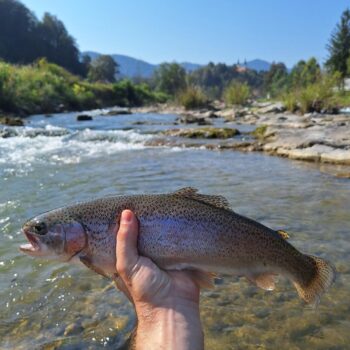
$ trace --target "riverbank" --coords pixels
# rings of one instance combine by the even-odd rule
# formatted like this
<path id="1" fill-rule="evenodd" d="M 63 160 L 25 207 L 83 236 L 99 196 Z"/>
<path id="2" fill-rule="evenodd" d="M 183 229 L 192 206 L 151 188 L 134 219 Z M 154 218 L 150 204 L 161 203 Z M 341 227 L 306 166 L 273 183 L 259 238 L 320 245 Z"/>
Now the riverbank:
<path id="1" fill-rule="evenodd" d="M 244 151 L 252 151 L 263 152 L 273 155 L 311 162 L 346 165 L 350 165 L 350 116 L 345 114 L 327 114 L 311 113 L 303 115 L 293 114 L 285 111 L 281 103 L 255 103 L 251 107 L 241 108 L 224 108 L 218 104 L 214 105 L 212 109 L 199 111 L 187 111 L 176 106 L 161 105 L 157 106 L 136 108 L 132 109 L 132 113 L 154 113 L 175 114 L 179 115 L 178 122 L 179 127 L 174 131 L 173 135 L 181 134 L 182 124 L 191 124 L 197 128 L 203 125 L 211 125 L 213 119 L 220 118 L 224 119 L 225 127 L 230 128 L 230 124 L 243 125 L 252 125 L 256 127 L 256 131 L 250 134 L 253 138 L 248 138 L 240 142 L 228 142 L 226 139 L 213 145 L 206 143 L 205 148 L 224 149 L 232 149 Z M 164 145 L 175 140 L 164 139 L 160 137 L 157 142 Z M 194 146 L 192 142 L 181 141 L 183 146 Z M 158 143 L 153 141 L 154 145 Z"/>
<path id="2" fill-rule="evenodd" d="M 142 126 L 150 126 L 155 123 L 149 119 L 153 114 L 164 115 L 174 115 L 174 120 L 164 129 L 152 130 L 152 136 L 147 140 L 146 145 L 155 147 L 159 146 L 204 148 L 216 150 L 237 150 L 245 152 L 263 152 L 268 154 L 292 159 L 324 164 L 350 166 L 350 116 L 345 114 L 321 114 L 315 113 L 302 115 L 292 114 L 286 111 L 281 103 L 266 102 L 262 103 L 255 102 L 249 107 L 226 108 L 224 104 L 215 101 L 209 108 L 200 110 L 186 110 L 176 105 L 168 104 L 158 104 L 144 107 L 128 108 L 115 107 L 83 112 L 83 114 L 76 113 L 77 121 L 83 122 L 97 117 L 112 118 L 120 118 L 125 114 L 145 115 L 143 119 L 133 122 L 134 128 Z M 5 138 L 21 134 L 16 128 L 5 128 L 0 129 L 0 137 Z M 350 171 L 341 172 L 343 177 L 350 177 Z M 26 125 L 26 119 L 22 119 Z M 16 123 L 12 126 L 21 125 Z"/>

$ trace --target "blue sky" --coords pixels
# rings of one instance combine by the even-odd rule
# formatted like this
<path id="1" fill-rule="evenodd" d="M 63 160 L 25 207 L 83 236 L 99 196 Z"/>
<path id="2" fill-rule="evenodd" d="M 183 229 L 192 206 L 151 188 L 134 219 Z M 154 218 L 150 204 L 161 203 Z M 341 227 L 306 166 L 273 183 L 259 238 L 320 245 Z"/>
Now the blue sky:
<path id="1" fill-rule="evenodd" d="M 55 15 L 64 22 L 69 32 L 73 35 L 82 51 L 89 50 L 110 54 L 115 53 L 124 54 L 153 63 L 159 63 L 165 61 L 185 61 L 205 64 L 211 61 L 216 62 L 235 63 L 239 60 L 260 58 L 270 61 L 283 61 L 290 67 L 300 59 L 306 59 L 313 56 L 322 62 L 327 58 L 326 44 L 343 11 L 350 3 L 344 0 L 101 0 L 22 0 L 40 19 L 45 11 Z"/>

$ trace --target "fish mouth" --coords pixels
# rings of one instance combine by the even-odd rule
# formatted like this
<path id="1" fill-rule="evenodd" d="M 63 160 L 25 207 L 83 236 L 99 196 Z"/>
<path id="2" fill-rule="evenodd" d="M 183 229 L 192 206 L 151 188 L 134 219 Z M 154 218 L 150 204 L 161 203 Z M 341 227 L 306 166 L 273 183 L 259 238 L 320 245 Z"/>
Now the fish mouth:
<path id="1" fill-rule="evenodd" d="M 35 236 L 35 235 L 29 232 L 25 229 L 22 229 L 22 231 L 28 239 L 29 243 L 21 245 L 20 248 L 21 251 L 27 254 L 32 255 L 36 255 L 36 253 L 39 253 L 40 249 L 40 245 L 38 240 Z"/>

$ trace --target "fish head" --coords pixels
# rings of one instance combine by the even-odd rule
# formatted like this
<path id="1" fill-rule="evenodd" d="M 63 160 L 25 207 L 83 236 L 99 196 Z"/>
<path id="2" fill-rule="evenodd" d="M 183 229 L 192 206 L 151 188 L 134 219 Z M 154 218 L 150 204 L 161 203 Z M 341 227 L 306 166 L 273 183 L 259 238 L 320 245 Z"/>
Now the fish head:
<path id="1" fill-rule="evenodd" d="M 82 224 L 69 217 L 59 218 L 55 215 L 52 216 L 43 214 L 28 221 L 22 226 L 22 231 L 30 243 L 19 246 L 21 251 L 31 256 L 38 257 L 50 258 L 62 261 L 68 261 L 77 254 L 84 249 L 87 243 L 87 236 L 84 228 Z"/>

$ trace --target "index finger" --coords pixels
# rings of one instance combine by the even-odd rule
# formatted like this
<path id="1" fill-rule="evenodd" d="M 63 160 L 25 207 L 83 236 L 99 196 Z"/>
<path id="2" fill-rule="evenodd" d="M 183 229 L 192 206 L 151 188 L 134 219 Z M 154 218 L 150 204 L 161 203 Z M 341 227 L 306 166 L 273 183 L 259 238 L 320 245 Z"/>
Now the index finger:
<path id="1" fill-rule="evenodd" d="M 138 223 L 135 215 L 129 210 L 124 210 L 121 216 L 119 229 L 117 234 L 116 247 L 117 262 L 116 265 L 117 271 L 123 279 L 128 280 L 132 270 L 136 264 L 139 257 L 137 249 Z"/>

